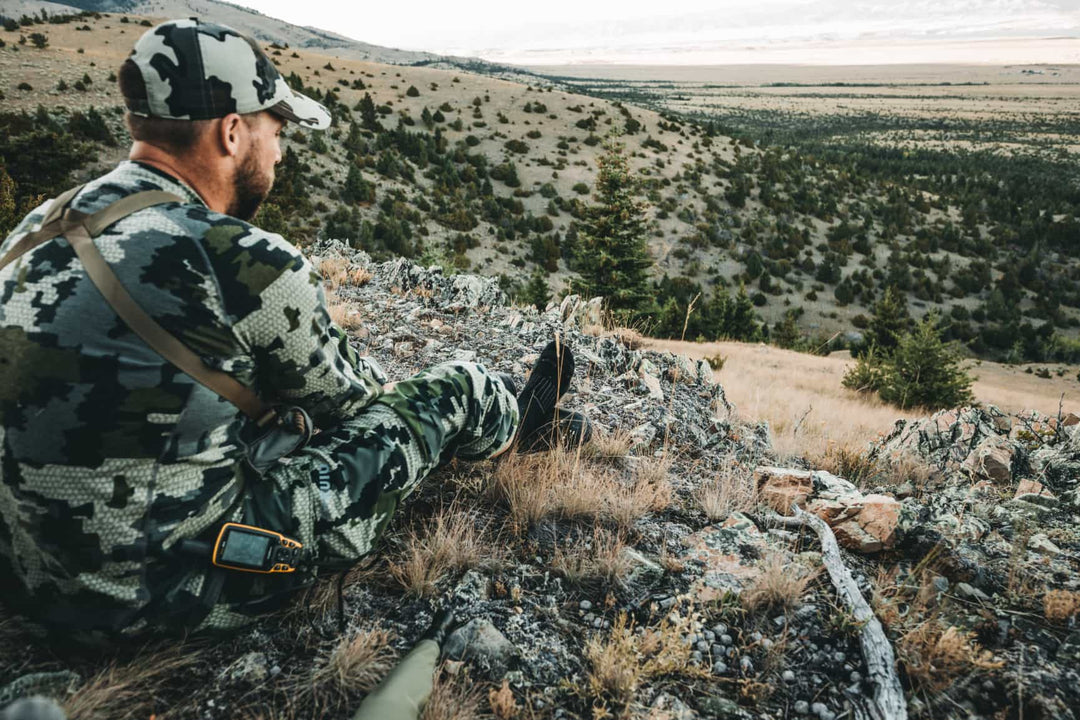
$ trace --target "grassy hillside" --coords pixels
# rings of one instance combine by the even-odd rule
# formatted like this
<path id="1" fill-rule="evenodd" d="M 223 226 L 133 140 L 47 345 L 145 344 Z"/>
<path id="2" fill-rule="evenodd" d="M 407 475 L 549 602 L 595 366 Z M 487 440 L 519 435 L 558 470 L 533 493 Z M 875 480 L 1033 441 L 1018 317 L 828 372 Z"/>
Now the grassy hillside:
<path id="1" fill-rule="evenodd" d="M 733 294 L 744 288 L 775 341 L 790 347 L 835 349 L 858 338 L 871 306 L 889 284 L 902 289 L 916 317 L 935 307 L 942 313 L 945 332 L 982 356 L 1015 360 L 1076 360 L 1080 296 L 1069 238 L 1077 237 L 1076 192 L 1068 181 L 1057 184 L 1015 159 L 1003 167 L 953 167 L 950 160 L 915 166 L 889 148 L 853 156 L 775 144 L 768 148 L 719 134 L 713 124 L 692 122 L 617 100 L 580 95 L 546 84 L 525 85 L 457 69 L 387 65 L 339 58 L 274 43 L 265 47 L 290 82 L 323 99 L 335 111 L 335 127 L 323 136 L 290 129 L 276 188 L 259 221 L 303 245 L 318 237 L 341 237 L 379 257 L 401 255 L 499 277 L 513 294 L 538 276 L 557 294 L 573 271 L 578 230 L 591 194 L 604 135 L 617 130 L 641 179 L 654 269 L 660 304 L 670 300 L 677 317 L 700 291 L 699 312 L 721 286 Z M 49 117 L 30 123 L 5 115 L 11 138 L 2 150 L 20 200 L 67 185 L 64 168 L 80 180 L 122 156 L 126 141 L 113 74 L 149 18 L 96 13 L 61 24 L 43 23 L 0 31 L 0 87 L 8 113 L 33 113 L 40 106 Z M 32 126 L 56 132 L 49 155 L 31 167 L 24 148 L 12 128 Z M 690 339 L 717 340 L 717 327 L 691 323 Z M 84 115 L 95 106 L 109 134 L 88 127 Z M 42 186 L 41 163 L 56 165 L 54 189 Z M 62 163 L 54 149 L 76 147 Z M 641 317 L 642 329 L 655 328 L 655 318 Z M 908 175 L 885 169 L 895 159 Z"/>

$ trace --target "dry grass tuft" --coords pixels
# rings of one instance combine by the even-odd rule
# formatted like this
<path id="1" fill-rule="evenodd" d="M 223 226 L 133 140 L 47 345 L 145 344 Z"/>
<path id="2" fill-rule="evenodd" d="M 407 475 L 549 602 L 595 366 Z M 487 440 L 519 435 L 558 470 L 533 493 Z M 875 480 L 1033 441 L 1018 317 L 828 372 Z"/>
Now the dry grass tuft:
<path id="1" fill-rule="evenodd" d="M 882 474 L 882 470 L 875 461 L 871 460 L 865 452 L 860 451 L 830 443 L 823 453 L 815 457 L 810 458 L 811 464 L 818 469 L 824 470 L 847 480 L 859 487 L 864 487 Z"/>
<path id="2" fill-rule="evenodd" d="M 597 528 L 592 539 L 579 542 L 568 549 L 556 548 L 551 564 L 552 568 L 562 575 L 572 584 L 580 587 L 601 588 L 609 588 L 621 583 L 632 567 L 632 561 L 625 552 L 627 545 L 619 534 Z"/>
<path id="3" fill-rule="evenodd" d="M 729 457 L 722 472 L 717 476 L 699 486 L 694 493 L 694 497 L 711 522 L 721 521 L 734 512 L 742 512 L 751 511 L 756 508 L 760 500 L 757 485 L 753 479 L 751 471 L 737 462 L 734 457 Z"/>
<path id="4" fill-rule="evenodd" d="M 390 644 L 394 636 L 390 631 L 375 628 L 360 630 L 343 638 L 317 661 L 308 690 L 316 699 L 319 705 L 327 710 L 338 710 L 343 712 L 351 699 L 358 693 L 368 693 L 376 687 L 395 665 L 398 656 Z"/>
<path id="5" fill-rule="evenodd" d="M 351 330 L 361 326 L 363 322 L 364 317 L 362 313 L 350 303 L 337 300 L 332 295 L 328 299 L 328 304 L 327 308 L 331 321 L 343 329 L 347 330 Z"/>
<path id="6" fill-rule="evenodd" d="M 693 619 L 674 614 L 662 620 L 658 626 L 638 633 L 626 613 L 620 613 L 614 621 L 607 637 L 593 636 L 585 643 L 584 656 L 588 664 L 588 690 L 593 699 L 602 704 L 600 709 L 606 709 L 605 702 L 611 702 L 618 708 L 625 709 L 631 702 L 643 682 L 654 677 L 673 674 L 695 674 L 689 663 L 693 648 L 683 640 Z"/>
<path id="7" fill-rule="evenodd" d="M 609 699 L 619 706 L 625 707 L 632 701 L 645 675 L 639 652 L 640 638 L 635 635 L 632 624 L 622 612 L 613 624 L 609 635 L 605 638 L 594 636 L 587 641 L 584 648 L 584 656 L 590 667 L 588 675 L 589 690 L 596 699 Z"/>
<path id="8" fill-rule="evenodd" d="M 1044 594 L 1044 615 L 1050 622 L 1062 623 L 1066 622 L 1075 615 L 1080 614 L 1080 592 L 1064 590 L 1050 590 Z"/>
<path id="9" fill-rule="evenodd" d="M 981 648 L 973 639 L 973 634 L 964 632 L 953 626 L 943 629 L 937 621 L 932 620 L 922 623 L 902 636 L 897 644 L 898 655 L 913 685 L 918 689 L 934 693 L 941 692 L 959 678 L 976 671 L 1002 668 L 1003 663 L 994 661 L 991 653 Z"/>
<path id="10" fill-rule="evenodd" d="M 82 685 L 62 704 L 69 720 L 107 718 L 118 720 L 141 720 L 151 716 L 160 709 L 157 688 L 166 681 L 187 671 L 201 659 L 201 650 L 182 647 L 173 647 L 160 652 L 145 654 L 124 663 L 112 662 Z"/>
<path id="11" fill-rule="evenodd" d="M 630 328 L 618 327 L 611 330 L 610 336 L 625 347 L 631 350 L 636 350 L 642 348 L 644 344 L 644 339 L 642 334 L 638 330 Z"/>
<path id="12" fill-rule="evenodd" d="M 471 514 L 459 511 L 453 507 L 441 511 L 428 521 L 421 530 L 412 529 L 405 535 L 405 547 L 400 557 L 389 565 L 390 572 L 408 594 L 423 597 L 435 594 L 439 583 L 450 573 L 463 570 L 483 564 L 496 563 L 501 559 L 499 544 L 490 542 L 485 537 L 484 528 L 478 528 L 475 519 Z"/>
<path id="13" fill-rule="evenodd" d="M 359 266 L 352 269 L 348 274 L 348 279 L 350 284 L 358 287 L 367 284 L 373 278 L 373 274 L 367 269 Z"/>
<path id="14" fill-rule="evenodd" d="M 519 715 L 521 709 L 517 704 L 513 692 L 509 689 L 509 680 L 503 679 L 501 687 L 497 689 L 491 689 L 488 694 L 488 699 L 492 712 L 498 720 L 511 720 Z"/>
<path id="15" fill-rule="evenodd" d="M 420 720 L 479 720 L 489 716 L 483 711 L 484 695 L 482 686 L 469 681 L 460 675 L 448 676 L 442 673 L 438 673 L 433 684 L 431 695 L 420 716 Z"/>
<path id="16" fill-rule="evenodd" d="M 747 587 L 742 592 L 740 597 L 743 605 L 749 612 L 780 610 L 789 611 L 799 604 L 809 585 L 817 575 L 816 571 L 805 570 L 800 573 L 801 566 L 788 563 L 780 554 L 773 554 L 760 563 L 761 574 Z"/>
<path id="17" fill-rule="evenodd" d="M 345 283 L 348 278 L 348 271 L 350 264 L 349 260 L 340 257 L 336 258 L 324 258 L 320 260 L 319 267 L 319 272 L 323 279 L 325 285 L 328 290 L 333 290 Z"/>
<path id="18" fill-rule="evenodd" d="M 669 507 L 672 496 L 671 486 L 660 465 L 646 464 L 647 470 L 630 485 L 625 484 L 616 469 L 584 461 L 581 453 L 560 448 L 548 453 L 511 454 L 503 458 L 496 469 L 489 490 L 490 495 L 507 505 L 513 529 L 520 534 L 547 516 L 571 520 L 598 520 L 612 523 L 623 529 L 629 528 L 642 516 Z"/>
<path id="19" fill-rule="evenodd" d="M 582 457 L 592 460 L 621 460 L 629 455 L 633 440 L 628 431 L 620 429 L 609 433 L 595 433 L 589 443 L 582 447 Z"/>

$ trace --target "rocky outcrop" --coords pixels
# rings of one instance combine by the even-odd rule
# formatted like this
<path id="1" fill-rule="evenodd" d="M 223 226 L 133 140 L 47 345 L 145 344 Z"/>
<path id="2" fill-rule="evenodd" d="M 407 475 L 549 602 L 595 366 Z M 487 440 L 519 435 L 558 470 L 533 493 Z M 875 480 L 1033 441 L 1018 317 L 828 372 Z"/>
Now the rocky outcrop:
<path id="1" fill-rule="evenodd" d="M 848 481 L 823 471 L 814 472 L 772 467 L 759 467 L 754 474 L 762 500 L 782 514 L 789 514 L 793 506 L 799 506 L 823 519 L 832 529 L 841 547 L 861 553 L 874 553 L 894 547 L 905 531 L 901 520 L 911 515 L 893 496 L 878 493 L 864 494 Z"/>

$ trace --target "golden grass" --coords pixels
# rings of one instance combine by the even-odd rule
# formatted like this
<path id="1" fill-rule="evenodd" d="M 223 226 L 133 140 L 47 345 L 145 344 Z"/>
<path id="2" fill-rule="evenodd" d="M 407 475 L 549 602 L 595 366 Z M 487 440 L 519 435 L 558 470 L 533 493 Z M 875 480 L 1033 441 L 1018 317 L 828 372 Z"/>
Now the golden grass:
<path id="1" fill-rule="evenodd" d="M 404 549 L 396 560 L 390 562 L 389 569 L 393 576 L 408 594 L 423 597 L 432 595 L 437 591 L 439 583 L 451 573 L 487 563 L 497 563 L 501 556 L 499 544 L 489 541 L 483 529 L 477 527 L 475 518 L 470 514 L 452 507 L 438 513 L 420 529 L 411 529 L 405 534 Z"/>
<path id="2" fill-rule="evenodd" d="M 629 430 L 618 429 L 612 432 L 595 432 L 589 442 L 582 447 L 582 457 L 589 459 L 617 461 L 628 456 L 633 442 Z"/>
<path id="3" fill-rule="evenodd" d="M 318 705 L 326 710 L 335 710 L 344 712 L 351 699 L 359 693 L 368 693 L 376 687 L 394 666 L 397 660 L 397 654 L 390 644 L 394 637 L 392 633 L 382 629 L 372 628 L 355 631 L 344 637 L 328 651 L 320 656 L 311 675 L 311 685 L 306 689 L 316 700 Z"/>
<path id="4" fill-rule="evenodd" d="M 749 612 L 772 611 L 779 610 L 787 612 L 799 604 L 809 585 L 818 573 L 807 570 L 800 572 L 800 566 L 789 563 L 779 554 L 772 554 L 760 563 L 761 573 L 740 594 L 741 603 Z"/>
<path id="5" fill-rule="evenodd" d="M 934 693 L 943 691 L 958 679 L 976 671 L 995 669 L 1002 667 L 1004 663 L 993 660 L 992 654 L 974 641 L 972 633 L 965 632 L 953 626 L 944 628 L 935 619 L 923 623 L 901 636 L 897 644 L 898 656 L 914 686 L 919 689 Z"/>
<path id="6" fill-rule="evenodd" d="M 747 421 L 765 420 L 769 422 L 776 450 L 780 455 L 805 457 L 816 460 L 835 448 L 861 453 L 869 443 L 892 429 L 896 420 L 924 417 L 930 413 L 900 410 L 843 388 L 840 382 L 846 370 L 854 361 L 845 350 L 826 357 L 809 355 L 766 345 L 732 342 L 700 343 L 648 340 L 647 347 L 685 354 L 694 359 L 704 359 L 721 354 L 725 359 L 722 369 L 714 372 L 714 377 L 722 385 L 729 400 L 735 404 L 740 418 Z M 995 405 L 1011 413 L 1033 409 L 1056 416 L 1062 395 L 1066 412 L 1080 404 L 1080 390 L 1075 381 L 1075 368 L 1049 380 L 1024 373 L 1025 367 L 983 362 L 972 363 L 969 369 L 977 378 L 972 390 L 979 402 Z M 1048 365 L 1053 372 L 1059 366 Z"/>
<path id="7" fill-rule="evenodd" d="M 1044 614 L 1048 621 L 1059 623 L 1067 622 L 1071 617 L 1080 613 L 1080 592 L 1064 590 L 1049 590 L 1044 597 Z"/>
<path id="8" fill-rule="evenodd" d="M 180 646 L 167 649 L 160 652 L 145 654 L 123 663 L 113 661 L 86 682 L 62 704 L 69 720 L 108 718 L 119 720 L 142 720 L 153 715 L 159 702 L 158 687 L 169 679 L 186 672 L 201 659 L 200 651 Z"/>
<path id="9" fill-rule="evenodd" d="M 689 662 L 693 648 L 683 641 L 694 618 L 676 614 L 666 617 L 655 627 L 646 628 L 639 634 L 626 613 L 620 613 L 614 621 L 607 636 L 595 635 L 586 641 L 583 652 L 588 665 L 588 692 L 594 701 L 594 716 L 608 712 L 607 703 L 613 703 L 620 718 L 627 716 L 629 707 L 643 682 L 662 675 L 683 674 L 696 674 Z"/>
<path id="10" fill-rule="evenodd" d="M 450 676 L 444 673 L 437 673 L 432 688 L 432 692 L 420 716 L 420 720 L 479 720 L 488 716 L 483 709 L 486 697 L 480 684 L 472 682 L 460 675 Z"/>
<path id="11" fill-rule="evenodd" d="M 632 562 L 625 552 L 627 546 L 620 535 L 601 529 L 596 529 L 592 539 L 581 541 L 565 549 L 557 547 L 551 563 L 552 568 L 575 586 L 597 589 L 610 588 L 620 583 L 630 571 Z"/>
<path id="12" fill-rule="evenodd" d="M 668 464 L 664 461 L 642 460 L 632 482 L 628 484 L 622 479 L 620 470 L 602 462 L 591 462 L 580 452 L 559 447 L 549 452 L 526 454 L 510 453 L 500 460 L 488 489 L 489 495 L 507 506 L 511 526 L 519 535 L 547 516 L 570 520 L 596 520 L 613 523 L 621 529 L 629 529 L 637 520 L 651 512 L 663 510 L 671 504 L 673 492 L 668 477 Z"/>
<path id="13" fill-rule="evenodd" d="M 511 720 L 519 715 L 521 709 L 517 704 L 513 693 L 510 689 L 508 680 L 503 679 L 502 684 L 498 689 L 491 689 L 488 694 L 489 704 L 494 715 L 499 720 Z"/>
<path id="14" fill-rule="evenodd" d="M 694 492 L 694 498 L 711 522 L 723 520 L 735 511 L 751 511 L 758 505 L 760 500 L 757 485 L 749 469 L 739 464 L 734 456 L 730 456 L 721 463 L 722 469 L 719 474 L 701 484 Z"/>

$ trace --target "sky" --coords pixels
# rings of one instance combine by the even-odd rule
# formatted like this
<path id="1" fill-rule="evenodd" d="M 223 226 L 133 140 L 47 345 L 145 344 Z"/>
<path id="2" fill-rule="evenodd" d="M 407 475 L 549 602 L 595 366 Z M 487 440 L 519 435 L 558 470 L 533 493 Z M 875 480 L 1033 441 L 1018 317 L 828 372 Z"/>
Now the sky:
<path id="1" fill-rule="evenodd" d="M 343 3 L 338 0 L 238 0 L 240 4 L 296 24 L 314 26 L 378 45 L 524 64 L 610 62 L 696 64 L 714 57 L 737 55 L 767 59 L 804 49 L 820 53 L 873 53 L 883 46 L 903 47 L 917 56 L 931 47 L 975 44 L 974 53 L 987 52 L 989 40 L 1049 37 L 1080 38 L 1080 0 L 535 0 L 528 2 L 497 0 L 412 0 L 403 4 L 388 2 Z"/>

